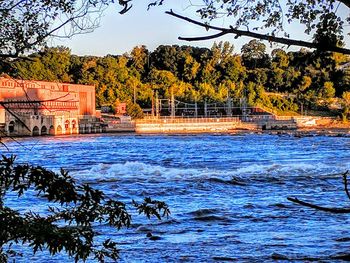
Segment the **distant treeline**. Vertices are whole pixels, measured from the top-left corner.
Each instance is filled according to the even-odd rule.
[[[266,51],[266,46],[257,40],[253,40],[243,46],[239,55],[234,52],[234,47],[228,42],[215,43],[211,49],[187,46],[170,45],[161,45],[151,53],[145,46],[137,46],[129,53],[121,55],[108,55],[104,57],[72,55],[69,49],[65,47],[48,48],[40,52],[29,55],[27,60],[22,60],[15,62],[15,70],[7,73],[5,68],[0,70],[5,73],[17,78],[54,81],[95,85],[97,106],[109,106],[114,107],[118,101],[127,101],[132,114],[137,115],[140,111],[139,106],[150,109],[152,102],[152,97],[169,98],[172,91],[177,100],[188,102],[225,102],[229,96],[237,104],[240,98],[245,97],[250,105],[261,105],[282,112],[299,112],[303,109],[325,109],[335,101],[334,97],[343,97],[350,88],[350,69],[339,67],[347,62],[349,58],[341,54],[302,50],[288,53],[281,49],[273,49],[270,55]],[[132,105],[135,99],[137,105]]]

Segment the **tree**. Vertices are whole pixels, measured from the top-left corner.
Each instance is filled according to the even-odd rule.
[[[206,30],[216,31],[217,33],[211,35],[196,37],[178,37],[182,40],[193,41],[198,41],[218,38],[224,35],[232,34],[236,37],[246,36],[258,39],[284,44],[289,46],[294,45],[325,51],[330,51],[350,54],[350,48],[343,48],[347,28],[343,26],[348,19],[346,16],[350,7],[350,1],[346,0],[335,0],[329,1],[315,0],[297,1],[289,0],[285,2],[280,0],[266,0],[258,1],[248,0],[244,1],[224,0],[209,0],[202,3],[192,3],[193,7],[196,8],[196,12],[200,14],[203,21],[198,21],[174,12],[171,10],[165,13],[177,18],[201,27]],[[304,28],[299,31],[312,36],[313,41],[305,41],[293,38],[289,36],[287,25],[292,23],[298,24]],[[224,27],[209,24],[220,17],[229,17],[230,21],[230,26]],[[150,0],[150,6],[161,5],[167,1],[163,0]],[[341,13],[340,10],[347,10]]]
[[[284,70],[280,68],[273,68],[270,72],[270,77],[269,75],[270,83],[268,84],[269,90],[274,91],[285,91],[283,90],[284,86]]]
[[[184,60],[184,66],[182,75],[185,81],[191,81],[195,79],[199,71],[200,67],[200,63],[197,62],[190,54],[186,54]]]
[[[350,113],[350,92],[345,92],[342,94],[343,104],[342,102],[343,106],[343,111],[342,116],[344,121],[347,121],[349,119]]]
[[[159,45],[161,46],[157,47],[155,51],[151,53],[151,57],[150,58],[151,62],[151,66],[156,68],[157,69],[170,71],[173,75],[178,76],[178,65],[181,59],[180,48],[178,45],[169,46],[167,45]]]
[[[178,80],[171,71],[163,70],[152,69],[149,76],[150,80],[153,84],[155,89],[158,91],[160,96],[166,98],[170,98],[171,96],[171,91],[172,87],[174,87],[178,81]]]
[[[181,39],[192,41],[215,38],[228,34],[233,34],[237,37],[244,36],[290,45],[296,45],[326,51],[332,51],[350,54],[350,50],[342,47],[347,28],[343,26],[347,18],[339,14],[339,10],[348,10],[350,6],[349,0],[315,1],[309,0],[305,2],[300,0],[295,1],[289,0],[285,3],[279,0],[270,0],[256,1],[248,0],[243,3],[231,0],[220,0],[216,1],[206,1],[201,5],[197,5],[197,11],[205,21],[200,22],[170,11],[166,13],[170,15],[208,29],[218,31],[218,33],[211,36],[182,38]],[[100,17],[105,8],[115,2],[111,0],[76,1],[72,0],[51,0],[47,1],[41,0],[4,0],[0,4],[0,58],[16,58],[29,51],[43,47],[49,37],[70,37],[76,34],[91,32],[99,25]],[[304,32],[313,37],[313,41],[309,42],[290,38],[286,28],[286,23],[296,22],[304,27]],[[209,22],[224,14],[232,19],[231,26],[225,27],[210,26]],[[132,6],[132,0],[119,0],[118,4],[123,7],[120,13],[124,15]],[[149,6],[162,5],[166,0],[149,0]],[[283,33],[283,38],[279,35]]]
[[[331,98],[335,96],[335,90],[333,82],[329,81],[326,81],[323,86],[322,89],[321,94],[323,98]]]
[[[256,40],[251,40],[250,42],[244,45],[243,45],[241,50],[243,62],[246,67],[250,69],[261,68],[268,67],[270,58],[269,57],[267,53],[266,55],[266,45]]]
[[[130,100],[127,104],[127,113],[131,118],[136,119],[142,119],[144,115],[143,116],[143,112],[141,108],[138,104],[134,103],[133,104]]]
[[[146,47],[147,46],[142,45],[141,46],[137,46],[132,49],[130,56],[131,54],[131,58],[130,63],[133,68],[142,75],[144,75],[148,69],[149,65],[149,52]]]
[[[280,68],[284,69],[288,67],[289,65],[289,58],[285,51],[281,49],[275,49],[271,51],[272,61],[272,67],[275,68]]]
[[[70,37],[77,34],[90,32],[96,28],[99,24],[100,17],[104,9],[110,4],[114,2],[110,0],[84,0],[80,1],[68,0],[29,0],[25,1],[21,0],[5,0],[0,2],[0,57],[5,58],[16,58],[22,55],[26,52],[38,49],[44,47],[49,37]],[[125,1],[119,1],[120,5]]]
[[[95,224],[108,225],[118,230],[123,227],[130,227],[132,216],[128,213],[126,204],[117,200],[108,198],[103,192],[92,188],[88,184],[77,185],[73,178],[65,171],[61,169],[60,173],[56,173],[39,166],[24,165],[16,164],[14,156],[8,157],[3,156],[0,165],[0,261],[5,263],[10,255],[16,252],[11,249],[11,244],[16,243],[27,244],[33,248],[35,254],[38,250],[47,249],[52,256],[61,251],[66,253],[76,261],[92,258],[103,263],[106,257],[114,260],[118,259],[119,255],[117,244],[110,239],[103,240],[100,244],[96,239],[96,233],[94,229]],[[37,198],[43,198],[54,205],[43,214],[31,212],[21,213],[7,206],[5,202],[8,194],[17,194],[19,198],[29,190],[33,190]],[[154,216],[160,219],[170,213],[165,203],[145,198],[142,203],[132,202],[137,211],[144,214],[149,218]]]
[[[18,77],[22,79],[31,79],[48,81],[71,82],[69,74],[69,69],[70,63],[71,53],[69,49],[65,47],[60,46],[58,47],[50,48],[46,48],[41,52],[32,54],[29,56],[30,60],[22,60],[16,61],[13,65],[17,72],[14,77]]]

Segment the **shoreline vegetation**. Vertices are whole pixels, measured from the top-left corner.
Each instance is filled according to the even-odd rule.
[[[159,101],[158,108],[163,110],[160,115],[169,116],[167,100],[176,100],[183,112],[175,112],[179,115],[183,113],[191,117],[197,106],[202,110],[207,106],[214,105],[219,108],[231,107],[234,115],[241,115],[241,106],[252,107],[259,107],[276,115],[308,115],[337,117],[345,121],[350,118],[350,74],[349,57],[338,53],[313,52],[303,49],[293,52],[288,52],[277,48],[268,53],[266,45],[259,41],[253,40],[244,45],[240,52],[229,42],[214,43],[211,48],[171,45],[161,45],[151,52],[143,45],[134,47],[130,52],[122,55],[110,55],[102,57],[73,55],[69,49],[62,46],[44,49],[39,52],[28,55],[28,59],[14,62],[15,70],[10,72],[0,65],[0,73],[19,79],[55,81],[63,83],[73,83],[93,85],[96,87],[96,108],[109,108],[113,114],[120,103],[126,103],[127,114],[134,119],[142,118],[144,114],[143,110],[150,110]]]
[[[235,53],[233,45],[228,42],[214,43],[211,49],[206,48],[172,45],[161,45],[153,51],[149,51],[145,46],[134,47],[132,51],[123,55],[109,55],[104,57],[72,55],[69,49],[64,47],[47,48],[39,52],[28,55],[28,60],[18,61],[14,64],[16,71],[8,72],[0,66],[0,73],[21,79],[55,81],[62,83],[73,83],[94,85],[96,90],[96,106],[103,114],[116,115],[121,104],[126,104],[126,114],[136,121],[114,126],[113,122],[108,123],[107,132],[160,133],[230,133],[253,132],[288,133],[309,134],[348,134],[350,126],[347,122],[350,118],[350,74],[349,57],[334,53],[323,54],[304,50],[289,52],[276,48],[268,54],[265,45],[258,41],[251,41],[242,47],[241,54]],[[202,116],[243,116],[250,118],[241,122],[220,121],[216,123],[208,120],[209,124],[199,121],[194,124],[185,122],[178,124],[166,121],[151,123],[145,118],[144,123],[138,124],[139,120],[151,113],[165,118],[180,116],[187,118]],[[275,116],[271,122],[260,123],[262,111],[266,113],[267,117]]]

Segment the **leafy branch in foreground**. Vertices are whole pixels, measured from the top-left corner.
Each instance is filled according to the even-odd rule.
[[[0,163],[0,261],[4,262],[17,252],[11,249],[12,243],[25,243],[32,247],[34,254],[39,250],[47,249],[52,256],[59,252],[65,252],[76,261],[85,260],[89,257],[102,262],[107,258],[114,260],[119,259],[119,251],[116,243],[109,239],[104,240],[98,244],[95,239],[96,233],[93,226],[97,224],[107,224],[118,229],[131,226],[131,216],[128,212],[125,203],[106,197],[103,192],[92,188],[88,184],[78,185],[74,179],[62,168],[59,174],[39,166],[33,166],[26,164],[19,165],[15,163],[15,157],[2,156]],[[21,197],[27,190],[32,190],[37,197],[55,203],[54,207],[49,207],[48,212],[43,215],[29,211],[22,214],[6,205],[6,195],[11,192]],[[155,201],[150,198],[145,198],[141,204],[132,202],[140,214],[144,214],[149,218],[153,216],[159,219],[170,214],[168,207],[164,202]]]
[[[318,210],[327,212],[336,213],[350,213],[350,208],[333,208],[320,206],[315,204],[300,200],[298,198],[292,197],[291,197],[286,198],[290,201],[298,204],[304,206]],[[343,178],[344,186],[345,189],[344,189],[349,199],[350,199],[350,194],[348,188],[348,181],[347,177],[349,173],[349,171],[346,171],[346,172],[342,174]]]
[[[212,26],[207,23],[198,21],[176,13],[171,10],[165,13],[169,15],[196,25],[206,29],[207,30],[216,30],[218,33],[210,35],[197,37],[179,37],[178,40],[193,41],[201,41],[206,40],[215,39],[228,34],[234,34],[236,39],[241,36],[245,36],[257,39],[264,40],[281,44],[284,44],[288,46],[296,46],[305,47],[322,51],[329,51],[341,53],[346,54],[350,54],[350,49],[340,47],[339,44],[326,44],[322,41],[316,42],[315,41],[311,42],[283,37],[276,37],[278,36],[254,32],[247,30],[240,30],[232,26],[226,28],[222,27]]]
[[[192,13],[200,16],[200,20],[191,19],[192,15],[187,11],[182,15],[171,10],[166,13],[179,19],[198,26],[208,31],[213,30],[217,32],[210,35],[205,35],[197,37],[179,37],[180,40],[191,41],[199,41],[215,39],[228,34],[233,35],[235,39],[244,36],[267,41],[278,43],[289,46],[293,45],[315,49],[321,51],[329,51],[350,54],[350,48],[345,46],[346,42],[345,37],[349,33],[348,26],[350,20],[348,13],[350,6],[350,0],[332,0],[328,1],[316,0],[263,0],[259,1],[249,0],[238,1],[234,0],[190,0],[182,2],[187,3],[186,10],[192,9]],[[171,1],[159,0],[149,0],[148,8],[161,5],[167,3],[171,6]],[[293,35],[290,28],[298,26],[298,35],[304,33],[304,38],[309,39],[313,41],[304,41]],[[219,19],[221,24],[229,23],[229,25],[222,27],[213,26],[212,22]],[[132,6],[132,0],[127,0],[128,11]]]

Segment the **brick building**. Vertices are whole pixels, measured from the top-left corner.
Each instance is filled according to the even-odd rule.
[[[10,136],[23,135],[49,135],[70,134],[98,132],[100,127],[96,121],[95,96],[95,87],[88,85],[82,85],[41,81],[18,80],[10,78],[0,77],[0,126],[5,133]]]

